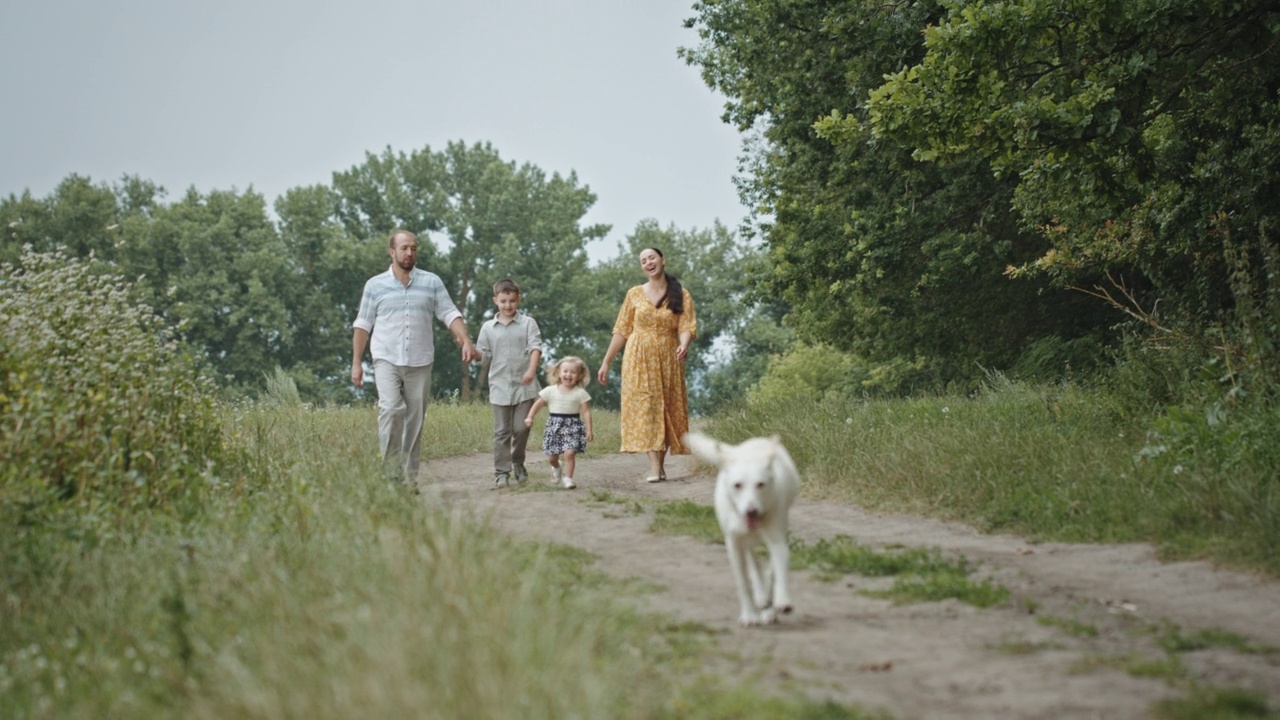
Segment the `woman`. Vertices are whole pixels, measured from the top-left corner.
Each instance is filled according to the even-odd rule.
[[[666,273],[663,253],[656,248],[644,248],[639,255],[640,267],[648,278],[645,284],[631,288],[626,295],[613,330],[613,335],[598,372],[599,383],[606,385],[610,362],[626,346],[622,369],[621,400],[621,451],[626,452],[646,452],[651,463],[647,483],[666,480],[664,464],[667,453],[688,454],[682,438],[688,430],[688,409],[684,367],[689,345],[696,334],[696,318],[691,295],[675,278]]]

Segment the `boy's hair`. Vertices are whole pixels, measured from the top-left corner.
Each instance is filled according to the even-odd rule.
[[[493,294],[495,297],[506,292],[515,293],[517,296],[521,294],[519,287],[515,281],[509,278],[505,278],[493,284]]]
[[[558,360],[548,368],[546,377],[549,385],[557,385],[559,382],[559,371],[562,364],[571,363],[577,365],[581,370],[579,378],[574,387],[579,387],[586,388],[590,383],[591,378],[589,368],[585,361],[576,356],[567,356]]]

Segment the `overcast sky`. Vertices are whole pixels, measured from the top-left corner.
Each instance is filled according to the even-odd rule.
[[[540,2],[465,0],[365,0],[361,2],[258,0],[181,3],[168,0],[5,0],[0,10],[0,198],[28,191],[42,198],[72,172],[111,184],[128,173],[164,185],[171,201],[187,190],[256,190],[271,203],[289,188],[330,182],[332,173],[362,163],[366,152],[441,149],[448,141],[490,142],[504,159],[563,174],[573,171],[599,198],[584,223],[610,223],[614,231],[592,254],[608,254],[645,217],[683,229],[707,227],[717,220],[735,228],[743,215],[732,182],[740,143],[736,130],[720,122],[723,100],[704,86],[697,70],[676,57],[677,47],[697,44],[696,32],[682,28],[693,0],[544,0]]]

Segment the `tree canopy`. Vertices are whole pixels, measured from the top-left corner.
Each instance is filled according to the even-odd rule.
[[[1203,323],[1234,306],[1225,278],[1224,240],[1257,255],[1275,211],[1277,167],[1278,11],[1274,3],[965,1],[875,3],[862,0],[710,0],[696,3],[688,25],[698,30],[701,43],[682,52],[709,84],[727,97],[725,120],[754,135],[745,148],[741,188],[757,217],[773,263],[758,274],[767,292],[793,304],[792,322],[803,336],[880,360],[924,356],[943,378],[977,364],[1008,369],[1033,348],[1107,341],[1119,317],[1115,309],[1072,287],[1124,297],[1149,310],[1159,299],[1167,311]]]
[[[275,200],[273,218],[261,196],[252,192],[190,190],[171,202],[154,183],[131,176],[109,185],[72,174],[45,199],[25,195],[0,200],[0,219],[7,231],[0,248],[0,262],[18,262],[27,246],[37,252],[62,252],[98,272],[119,275],[132,283],[133,292],[181,335],[224,389],[253,393],[277,367],[288,373],[304,397],[314,400],[350,400],[351,327],[366,279],[388,268],[387,241],[393,229],[408,229],[420,237],[419,266],[441,275],[473,336],[494,312],[491,287],[499,279],[513,277],[524,290],[522,308],[540,322],[549,359],[573,353],[596,363],[607,345],[613,321],[626,288],[642,279],[631,254],[591,266],[586,247],[606,235],[609,226],[582,222],[596,197],[575,175],[548,174],[535,165],[504,160],[490,144],[454,142],[442,148],[366,155],[365,162],[334,174],[332,184],[293,188]],[[651,243],[673,253],[673,267],[687,268],[704,323],[698,346],[708,348],[733,333],[743,264],[752,251],[721,225],[707,230],[661,229],[655,221],[644,221],[618,250],[625,254]],[[467,400],[483,398],[482,367],[461,367],[459,353],[451,352],[449,333],[440,331],[433,387],[437,393]],[[708,369],[707,353],[693,353],[690,372],[697,378]],[[600,393],[604,405],[616,404],[616,387]]]

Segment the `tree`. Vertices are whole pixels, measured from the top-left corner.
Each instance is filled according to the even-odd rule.
[[[1034,228],[1045,242],[1040,252],[1016,266],[1018,275],[1044,274],[1063,285],[1091,286],[1102,277],[1122,278],[1148,310],[1159,299],[1166,312],[1202,324],[1233,308],[1224,239],[1258,260],[1279,212],[1274,201],[1280,188],[1280,50],[1280,9],[1274,2],[1221,2],[1214,0],[1097,0],[1068,4],[1018,0],[998,4],[954,3],[924,34],[924,53],[892,74],[870,103],[869,120],[876,136],[912,146],[916,157],[935,164],[986,161],[992,174],[1015,183],[1014,208],[1023,227]]]
[[[132,291],[182,334],[226,385],[257,386],[263,373],[280,364],[286,368],[309,359],[310,339],[298,336],[299,328],[310,327],[310,318],[297,316],[312,307],[294,302],[309,289],[291,268],[288,254],[257,193],[217,191],[204,195],[191,188],[177,203],[163,203],[164,189],[135,177],[127,177],[115,186],[95,183],[75,174],[63,181],[48,198],[36,200],[28,194],[0,202],[0,216],[10,231],[2,247],[9,258],[27,243],[39,251],[61,250],[73,258],[92,259],[91,270],[118,274],[133,284]]]
[[[0,203],[0,220],[7,232],[0,257],[4,262],[15,262],[21,257],[24,245],[30,245],[35,252],[49,252],[59,249],[76,259],[85,259],[92,255],[98,259],[109,260],[115,257],[121,211],[117,204],[116,193],[108,186],[93,183],[88,177],[72,174],[62,181],[47,199],[35,199],[27,191],[20,197],[12,195]]]
[[[938,2],[881,3],[772,0],[698,2],[689,25],[698,28],[702,44],[682,52],[688,62],[701,66],[706,83],[728,96],[725,120],[759,135],[747,148],[740,185],[768,244],[770,261],[755,277],[764,294],[791,306],[789,321],[803,340],[831,345],[886,364],[926,357],[940,381],[977,372],[978,365],[1010,367],[1021,349],[1039,337],[1060,334],[1070,337],[1097,330],[1099,313],[1082,312],[1084,301],[1033,279],[1010,280],[1005,270],[1040,255],[1044,241],[1018,224],[1010,209],[1014,183],[995,176],[981,159],[944,166],[922,163],[891,136],[873,136],[865,125],[868,98],[886,75],[923,56],[918,33],[945,12]]]
[[[491,145],[453,142],[440,152],[428,148],[408,154],[387,152],[380,156],[367,156],[365,164],[334,176],[334,189],[339,194],[338,216],[352,233],[384,244],[392,228],[401,227],[417,233],[422,250],[419,265],[440,274],[473,335],[491,311],[491,284],[504,277],[514,278],[525,290],[525,309],[539,321],[549,347],[563,350],[582,346],[583,280],[588,274],[585,244],[607,233],[607,225],[581,227],[581,221],[596,199],[574,174],[548,176],[536,166],[504,161]],[[456,390],[464,401],[476,398],[472,385],[477,370],[461,368],[458,353],[437,352],[433,384],[441,393]]]
[[[277,200],[275,205],[281,239],[287,255],[292,281],[291,310],[299,322],[291,343],[292,355],[280,361],[303,392],[311,396],[318,395],[334,400],[346,398],[349,385],[352,322],[356,315],[364,283],[370,274],[382,269],[387,258],[383,243],[362,241],[350,234],[338,217],[339,195],[328,186],[292,188]]]
[[[297,330],[305,323],[291,304],[297,293],[296,276],[291,272],[285,248],[267,214],[262,196],[252,192],[214,191],[204,196],[192,188],[177,203],[156,209],[154,218],[139,235],[126,235],[124,243],[134,245],[130,270],[147,262],[150,271],[139,279],[139,286],[150,290],[153,303],[164,306],[164,315],[177,323],[187,340],[206,352],[207,358],[226,382],[257,386],[263,374],[278,365],[289,367]]]

